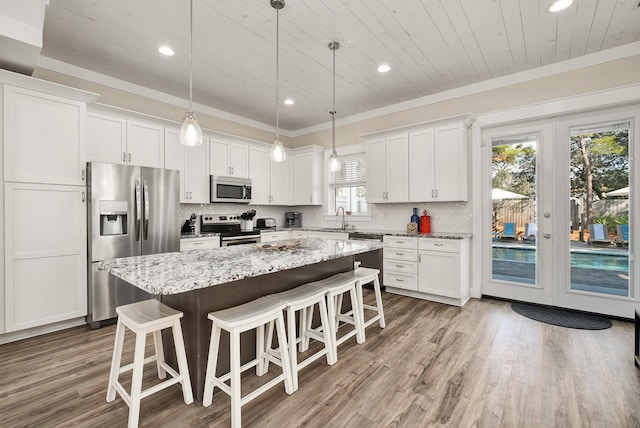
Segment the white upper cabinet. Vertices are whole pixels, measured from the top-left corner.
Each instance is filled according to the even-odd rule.
[[[4,181],[75,185],[85,185],[85,174],[86,162],[85,145],[86,103],[8,85],[4,85],[3,98],[4,148]]]
[[[249,147],[247,144],[223,141],[218,138],[210,138],[210,167],[211,175],[229,176],[249,178]]]
[[[291,156],[291,191],[291,205],[322,205],[322,188],[323,176],[322,172],[323,156],[323,149],[318,146],[312,146],[293,150]]]
[[[141,122],[127,121],[127,163],[132,165],[161,168],[164,167],[164,128],[159,125]]]
[[[366,155],[367,161],[367,201],[372,203],[407,202],[409,197],[408,174],[409,151],[408,136],[407,132],[372,138],[367,141]]]
[[[156,124],[128,120],[98,113],[90,112],[88,116],[87,161],[94,161],[160,168],[164,167],[164,127]]]
[[[209,169],[208,142],[206,138],[201,146],[187,147],[181,144],[179,138],[179,129],[165,128],[165,168],[172,169],[180,171],[180,189],[181,193],[180,200],[181,203],[209,203],[210,199],[209,188]]]
[[[290,159],[280,163],[271,161],[268,145],[264,147],[251,145],[249,149],[249,155],[250,177],[252,181],[252,199],[251,203],[257,205],[290,205],[289,169]]]
[[[409,136],[410,157],[409,162],[410,202],[434,201],[446,202],[451,201],[466,201],[468,197],[468,159],[465,126],[462,122],[450,125],[420,129],[411,132]]]

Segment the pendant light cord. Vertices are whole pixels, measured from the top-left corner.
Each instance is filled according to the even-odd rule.
[[[336,68],[335,64],[336,58],[336,50],[338,46],[335,41],[332,48],[333,52],[333,108],[331,113],[332,115],[332,135],[333,153],[334,157],[336,155],[335,142],[335,116],[336,112],[335,105],[335,72]]]
[[[277,9],[277,15],[276,38],[276,139],[280,138],[279,137],[279,9]]]
[[[193,0],[190,0],[190,40],[189,63],[189,111],[192,112],[192,64],[193,42]]]

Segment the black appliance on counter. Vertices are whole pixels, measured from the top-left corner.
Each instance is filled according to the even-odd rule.
[[[285,212],[285,228],[301,228],[302,226],[302,214],[299,212]]]
[[[277,228],[277,224],[275,219],[273,218],[258,218],[256,221],[256,227],[257,229],[266,230],[272,230]]]
[[[201,220],[200,233],[219,233],[221,237],[221,247],[255,243],[260,243],[260,235],[259,231],[249,230],[251,231],[242,231],[242,219],[240,215],[216,214],[203,214],[200,218]]]

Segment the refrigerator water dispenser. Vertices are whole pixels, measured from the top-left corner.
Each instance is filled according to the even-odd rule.
[[[100,201],[100,236],[123,235],[127,234],[128,201]]]

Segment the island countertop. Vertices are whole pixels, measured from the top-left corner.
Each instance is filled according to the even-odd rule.
[[[308,238],[297,240],[301,244],[293,248],[280,250],[264,249],[265,245],[284,245],[293,241],[274,242],[267,244],[251,244],[211,249],[197,249],[188,251],[129,257],[99,262],[98,268],[105,270],[117,277],[151,294],[158,295],[166,295],[177,294],[261,275],[272,273],[384,248],[382,244],[378,242]]]

